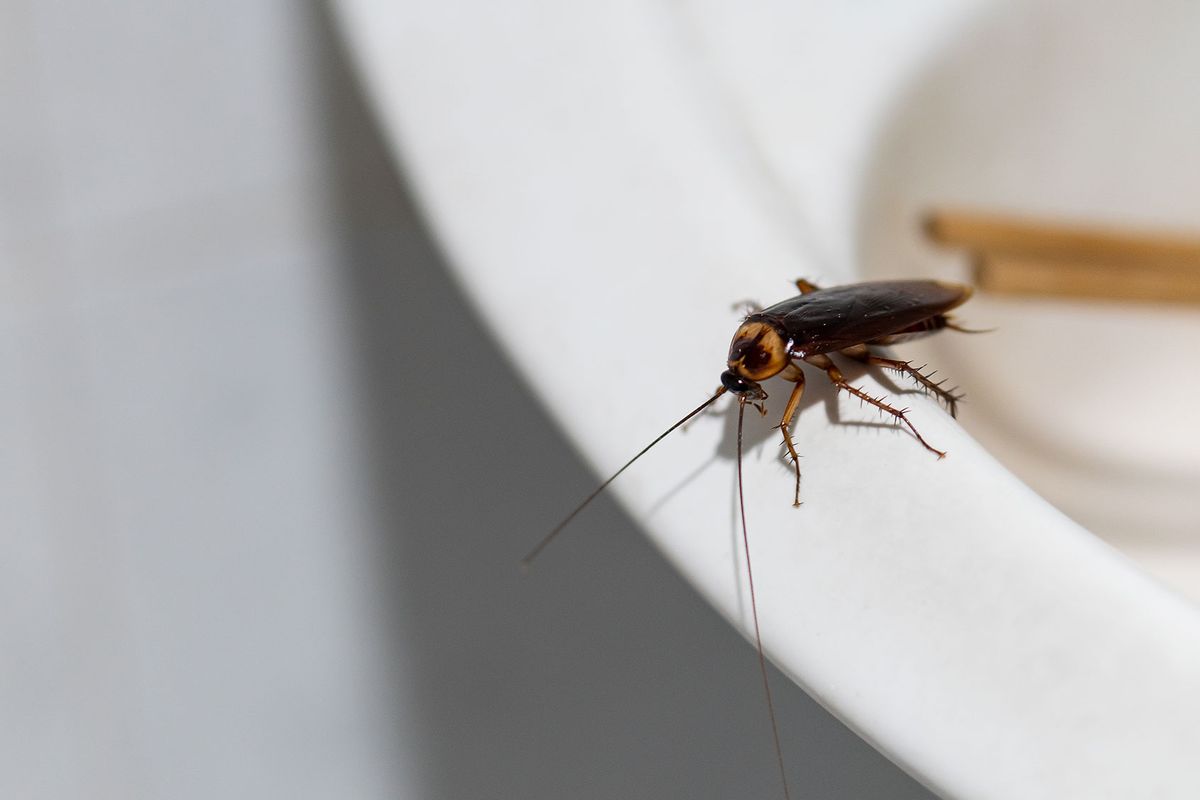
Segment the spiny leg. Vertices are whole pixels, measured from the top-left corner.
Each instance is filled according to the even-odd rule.
[[[795,284],[801,294],[808,294],[819,290],[819,287],[804,278],[795,279]]]
[[[964,395],[955,393],[953,388],[948,390],[942,387],[946,380],[934,382],[931,377],[937,372],[921,373],[921,368],[913,367],[910,362],[887,358],[873,354],[866,345],[862,344],[838,351],[844,355],[870,365],[891,369],[906,374],[927,390],[943,401],[952,417],[957,417],[957,402],[963,399]]]
[[[783,376],[786,380],[792,380],[795,384],[784,411],[779,427],[783,434],[784,443],[787,449],[795,471],[795,484],[794,507],[800,507],[800,486],[801,474],[798,454],[795,447],[790,428],[792,422],[798,410],[799,405],[805,386],[805,377],[803,371],[795,365],[789,365]]]
[[[939,459],[944,457],[946,453],[935,448],[924,439],[907,417],[907,409],[898,409],[885,402],[883,398],[874,398],[863,390],[849,384],[842,373],[830,358],[823,354],[806,357],[805,361],[825,371],[830,380],[838,388],[883,411],[892,415],[906,426],[924,447],[937,455]]]

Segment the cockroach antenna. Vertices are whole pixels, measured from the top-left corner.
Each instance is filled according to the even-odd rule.
[[[739,507],[746,564],[747,580],[754,631],[756,648],[768,714],[772,730],[773,742],[785,800],[790,800],[790,795],[777,719],[771,690],[759,623],[756,596],[751,559],[745,506],[743,472],[743,425],[745,406],[748,399],[743,395],[738,398],[739,403],[737,433],[737,480]]]
[[[670,434],[713,404],[727,390],[722,386],[707,400],[671,426],[642,449],[600,485],[589,495],[556,526],[521,560],[520,565],[523,571],[528,572],[533,561],[548,544],[558,536],[577,515],[597,497],[619,476],[642,456]]]

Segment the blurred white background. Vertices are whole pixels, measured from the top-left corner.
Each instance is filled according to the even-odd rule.
[[[753,651],[668,570],[612,504],[602,501],[573,530],[574,543],[522,580],[515,561],[593,482],[507,368],[447,278],[400,175],[383,151],[322,6],[298,2],[77,2],[0,1],[0,447],[0,797],[702,798],[775,796],[776,777]],[[927,798],[925,791],[776,675],[775,684],[793,785],[801,797]]]

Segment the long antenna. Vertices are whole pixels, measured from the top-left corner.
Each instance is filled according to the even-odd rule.
[[[642,456],[668,435],[692,418],[707,408],[727,391],[722,385],[714,395],[670,427],[647,445],[598,487],[537,544],[520,562],[522,569],[527,571],[535,558],[575,517],[622,473]]]
[[[772,731],[775,751],[784,793],[785,800],[791,800],[787,779],[778,725],[769,681],[765,656],[761,638],[747,529],[743,482],[742,458],[743,444],[743,420],[746,401],[744,397],[739,397],[739,408],[737,438],[737,476],[739,503],[748,582],[757,653]]]

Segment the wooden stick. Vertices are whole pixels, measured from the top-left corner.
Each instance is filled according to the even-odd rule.
[[[1200,303],[1200,269],[1183,269],[1169,265],[1140,265],[1132,267],[1116,261],[1087,261],[1049,260],[1009,253],[991,252],[978,256],[975,263],[975,282],[980,290],[997,294],[1151,302]]]
[[[928,235],[938,243],[966,247],[976,268],[976,280],[981,290],[1005,294],[1143,301],[1200,303],[1200,239],[1142,232],[1118,232],[1103,228],[1058,224],[991,215],[950,211],[931,214],[924,224]]]

